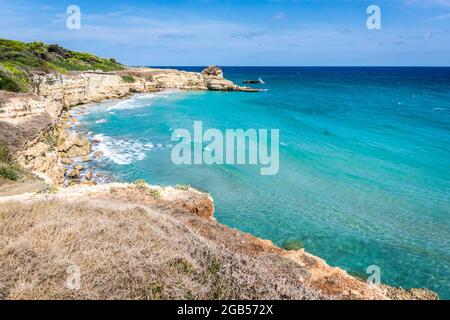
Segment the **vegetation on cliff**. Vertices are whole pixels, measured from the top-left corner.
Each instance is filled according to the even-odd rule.
[[[15,163],[12,159],[8,150],[5,146],[1,145],[0,146],[0,182],[1,184],[1,180],[11,180],[15,181],[21,178],[21,169],[18,164]]]
[[[42,42],[34,42],[28,43],[0,38],[0,90],[4,90],[16,92],[28,92],[30,88],[30,76],[34,73],[48,73],[53,72],[66,73],[70,71],[84,71],[91,70],[114,71],[123,69],[123,66],[114,59],[108,59],[100,58],[91,54],[78,52],[66,49],[58,45],[54,44],[47,45]]]

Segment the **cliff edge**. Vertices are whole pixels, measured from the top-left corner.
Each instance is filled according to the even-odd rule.
[[[30,193],[0,198],[0,295],[0,299],[391,299],[424,299],[435,298],[434,294],[426,290],[407,291],[383,286],[372,286],[349,275],[341,269],[328,266],[324,261],[302,250],[286,251],[267,241],[217,223],[213,217],[214,203],[210,196],[186,186],[176,188],[152,186],[138,182],[134,184],[113,184],[93,186],[77,186],[38,193]],[[74,271],[78,275],[77,286],[70,285]]]

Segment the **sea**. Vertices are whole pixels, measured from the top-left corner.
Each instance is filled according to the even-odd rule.
[[[187,184],[211,194],[215,202],[215,216],[220,223],[271,241],[280,246],[301,248],[365,280],[378,270],[381,283],[408,288],[427,288],[436,292],[444,299],[450,299],[450,68],[400,67],[223,67],[225,77],[242,85],[244,80],[260,79],[265,83],[250,85],[264,90],[258,93],[236,92],[190,92],[172,91],[136,95],[124,100],[110,101],[93,105],[78,114],[80,121],[78,128],[97,141],[93,150],[102,152],[104,156],[90,164],[111,180],[131,182],[142,178],[150,184],[165,185]],[[260,175],[260,166],[245,164],[174,164],[170,155],[177,142],[172,139],[173,130],[186,129],[193,133],[194,121],[202,121],[204,130],[214,128],[224,132],[228,129],[279,129],[279,172],[274,175]],[[203,67],[174,67],[188,71],[201,71]]]

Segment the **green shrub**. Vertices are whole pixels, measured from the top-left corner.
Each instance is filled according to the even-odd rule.
[[[21,90],[20,86],[13,80],[12,79],[0,74],[0,90],[4,90],[14,92],[20,92]]]
[[[194,267],[186,260],[182,258],[178,258],[171,262],[171,266],[175,267],[177,270],[188,275],[190,275],[194,273]]]
[[[155,283],[151,285],[149,289],[150,293],[153,298],[158,298],[158,299],[162,297],[164,287],[159,283]]]
[[[219,261],[215,259],[213,259],[210,263],[207,268],[208,272],[212,275],[216,275],[220,271],[221,265]]]
[[[29,74],[34,71],[53,72],[66,73],[70,71],[77,71],[96,70],[111,71],[122,70],[123,66],[113,59],[103,59],[90,54],[68,50],[55,44],[46,45],[42,42],[25,43],[18,41],[4,39],[0,39],[0,89],[17,92],[21,91],[26,92],[29,90],[30,84]]]
[[[186,184],[177,184],[175,187],[175,189],[185,191],[189,190],[191,187],[190,185]]]
[[[22,176],[22,170],[19,165],[14,162],[12,157],[7,147],[3,145],[0,145],[0,178],[14,181],[19,180]]]
[[[134,77],[127,75],[123,75],[122,77],[122,81],[126,82],[127,83],[134,83],[136,81]]]
[[[300,241],[296,239],[288,239],[290,240],[285,240],[282,245],[282,248],[289,251],[290,250],[299,250],[303,248],[304,248],[304,244]]]
[[[158,199],[160,199],[162,196],[160,191],[156,189],[149,189],[148,192],[148,194]]]
[[[11,166],[6,165],[4,164],[0,164],[0,178],[2,178],[15,181],[19,180],[21,176],[20,173]]]

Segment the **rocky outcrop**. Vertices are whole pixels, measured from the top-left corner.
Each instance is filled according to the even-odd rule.
[[[204,76],[206,86],[209,90],[218,91],[233,91],[258,92],[261,90],[257,89],[248,87],[242,87],[235,84],[231,81],[224,79],[223,72],[221,68],[217,66],[210,66],[206,68],[200,73]]]
[[[60,130],[58,137],[57,145],[57,149],[60,154],[62,158],[70,158],[83,157],[89,155],[91,151],[91,146],[89,142],[86,138],[75,132],[68,133],[66,130]]]
[[[219,66],[210,66],[206,68],[200,73],[206,77],[211,77],[224,78],[223,71]]]

